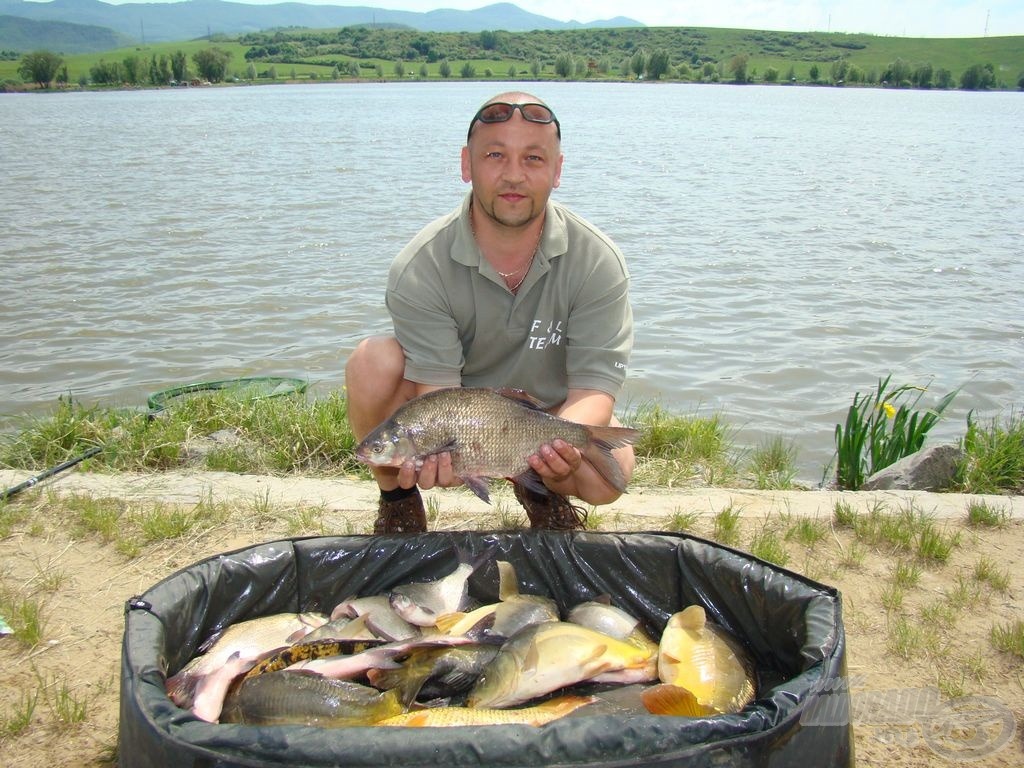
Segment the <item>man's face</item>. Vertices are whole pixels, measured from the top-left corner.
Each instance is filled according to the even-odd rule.
[[[462,176],[464,181],[472,183],[474,203],[485,214],[497,223],[509,227],[524,227],[543,213],[551,191],[559,185],[563,160],[555,125],[527,122],[517,109],[508,121],[496,123],[475,123],[468,145],[462,151]]]

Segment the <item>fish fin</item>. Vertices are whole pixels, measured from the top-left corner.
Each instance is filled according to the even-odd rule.
[[[460,480],[478,497],[486,503],[490,503],[489,488],[487,480],[481,477],[475,476],[460,476]]]
[[[543,702],[537,706],[537,709],[541,709],[553,714],[557,717],[562,717],[582,707],[595,703],[599,701],[599,697],[590,696],[566,695]]]
[[[524,390],[515,388],[499,388],[494,390],[497,393],[526,407],[540,411],[546,411],[544,404]]]
[[[458,452],[460,445],[458,440],[453,438],[447,442],[431,450],[427,451],[424,455],[425,456],[435,455],[447,452],[451,453]]]
[[[397,697],[404,710],[412,706],[422,687],[429,678],[431,672],[429,668],[417,673],[408,674],[404,666],[396,663],[394,666],[386,668],[382,667],[368,669],[366,675],[371,685],[386,691],[397,690]]]
[[[590,426],[588,430],[591,438],[582,450],[582,454],[605,480],[620,493],[625,491],[626,481],[619,463],[611,453],[612,449],[630,444],[641,434],[636,430],[631,428]]]
[[[678,618],[676,624],[678,628],[698,631],[703,629],[706,623],[706,612],[702,605],[691,605],[678,614]]]
[[[694,694],[684,687],[667,684],[659,684],[644,691],[641,698],[646,709],[652,714],[691,717],[702,717],[714,714],[713,710],[699,703]]]
[[[514,482],[518,483],[530,490],[545,496],[549,496],[553,494],[544,484],[539,474],[534,469],[530,469],[510,479]]]
[[[198,646],[196,655],[204,654],[210,650],[222,636],[226,630],[223,628],[216,631],[207,638]]]
[[[540,654],[535,642],[530,647],[523,660],[522,669],[522,673],[526,676],[531,676],[535,674],[540,662]]]
[[[452,612],[439,616],[434,624],[440,633],[448,634],[453,627],[467,615],[463,612]]]
[[[464,634],[465,638],[477,643],[494,644],[503,643],[506,638],[491,633],[496,617],[493,611],[482,618]]]
[[[496,564],[499,574],[499,582],[498,593],[500,601],[505,601],[519,596],[520,594],[517,576],[514,566],[509,561],[497,560]]]
[[[351,618],[355,618],[356,614],[351,607],[351,602],[358,597],[355,595],[350,595],[338,603],[332,611],[330,615],[330,620],[333,621],[345,616]]]

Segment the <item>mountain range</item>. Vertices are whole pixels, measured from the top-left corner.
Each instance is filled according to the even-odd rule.
[[[189,0],[167,3],[131,3],[115,5],[94,0],[52,0],[48,2],[29,2],[25,0],[0,0],[0,48],[26,50],[24,33],[17,47],[3,35],[5,16],[44,22],[58,22],[107,28],[142,43],[196,39],[220,33],[232,35],[280,27],[331,28],[363,24],[396,25],[432,32],[477,32],[487,30],[523,31],[645,26],[639,22],[623,17],[582,23],[577,21],[563,22],[527,12],[510,3],[497,3],[469,11],[443,9],[426,12],[410,12],[362,6],[313,5],[295,2],[256,5],[220,0]],[[8,18],[6,26],[15,26]]]

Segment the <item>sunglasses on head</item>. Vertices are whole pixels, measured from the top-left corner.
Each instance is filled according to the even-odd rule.
[[[507,122],[518,108],[524,119],[530,122],[542,124],[555,123],[558,138],[561,139],[560,125],[552,110],[544,104],[530,102],[526,103],[491,102],[483,106],[476,114],[470,124],[467,136],[467,141],[476,122],[489,123]]]

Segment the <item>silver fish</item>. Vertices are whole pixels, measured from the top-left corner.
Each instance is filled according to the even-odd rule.
[[[401,618],[410,623],[420,627],[432,627],[436,625],[438,618],[444,615],[461,611],[468,607],[468,578],[474,572],[476,565],[467,561],[466,557],[460,552],[458,565],[451,573],[435,581],[409,583],[394,587],[390,594],[390,605]]]
[[[400,466],[410,460],[420,465],[427,456],[444,452],[452,453],[453,471],[478,497],[489,502],[488,478],[513,478],[543,493],[549,492],[525,460],[542,445],[559,438],[574,445],[614,488],[623,492],[626,483],[620,466],[611,453],[611,449],[633,443],[639,435],[638,430],[622,427],[584,425],[551,415],[525,393],[509,390],[453,387],[429,392],[406,403],[368,435],[356,448],[356,457],[363,462],[377,466]]]
[[[195,657],[179,671],[167,679],[166,686],[169,697],[179,706],[186,708],[191,707],[198,683],[204,677],[223,667],[236,652],[241,661],[258,659],[263,654],[286,646],[302,638],[311,631],[327,622],[327,616],[313,613],[282,613],[243,621],[232,625],[208,639],[200,647],[201,655]]]

